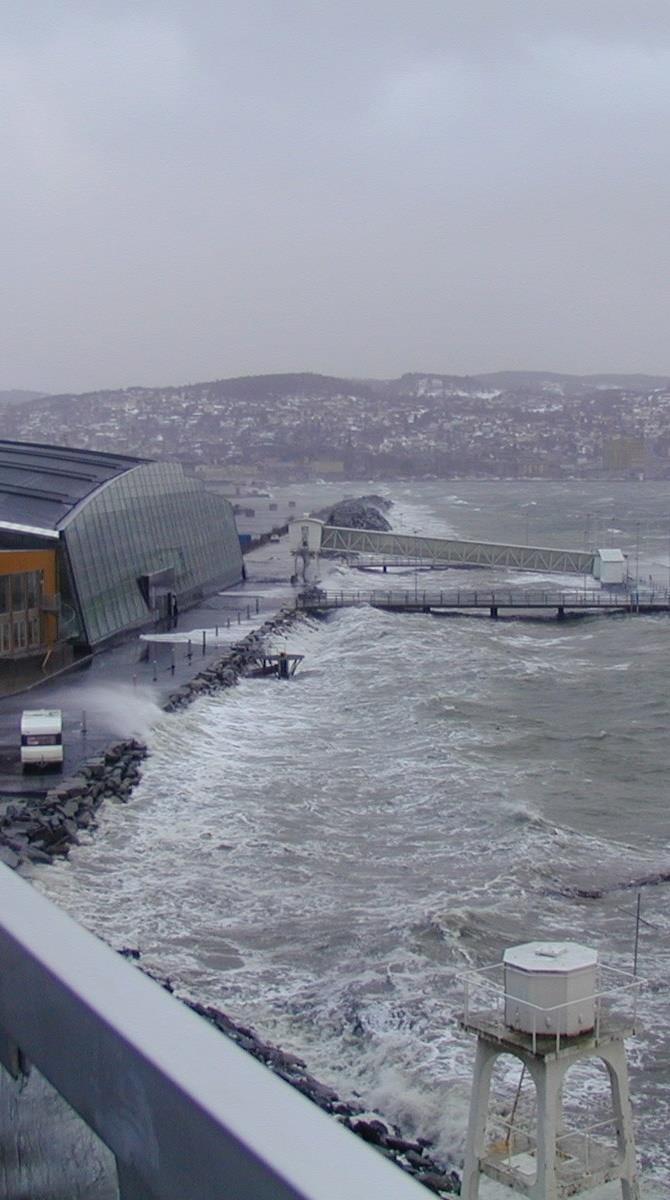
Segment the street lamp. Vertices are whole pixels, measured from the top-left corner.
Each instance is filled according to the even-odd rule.
[[[529,509],[537,505],[536,501],[533,500],[526,503],[521,506],[524,511],[525,509],[525,543],[527,547],[529,544],[529,520],[530,514]]]

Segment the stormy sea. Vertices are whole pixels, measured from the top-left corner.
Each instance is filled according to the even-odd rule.
[[[455,1018],[462,1005],[462,972],[500,960],[504,948],[529,940],[572,939],[597,948],[604,963],[632,970],[637,896],[640,892],[639,973],[649,981],[640,1003],[642,1030],[628,1047],[643,1195],[664,1196],[670,1184],[670,911],[670,828],[668,813],[670,617],[615,615],[563,621],[396,615],[364,607],[297,623],[285,646],[306,656],[290,684],[255,678],[152,724],[143,778],[129,805],[101,809],[98,830],[65,861],[36,871],[39,888],[113,946],[138,946],[145,966],[172,979],[176,990],[220,1007],[270,1041],[299,1054],[316,1077],[417,1135],[426,1136],[452,1162],[462,1160],[474,1046]],[[298,511],[346,494],[377,491],[394,503],[387,516],[396,529],[536,545],[622,547],[641,587],[666,591],[670,577],[670,483],[451,482],[301,485],[275,491],[296,498]],[[592,586],[582,577],[421,570],[411,564],[395,571],[394,585],[406,588]],[[576,1124],[591,1120],[605,1081],[595,1068],[571,1073],[570,1110]],[[333,561],[322,564],[322,586],[346,590],[373,587],[375,577]],[[259,564],[249,587],[271,596],[271,563]],[[504,1070],[496,1081],[503,1095],[517,1084]]]

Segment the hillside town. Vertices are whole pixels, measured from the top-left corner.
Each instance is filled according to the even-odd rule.
[[[252,376],[172,387],[137,387],[88,393],[5,400],[3,416],[4,437],[186,461],[212,477],[244,478],[254,474],[275,481],[323,478],[670,478],[670,380],[651,376],[574,376],[521,372],[503,372],[474,378],[412,373],[390,381],[344,379],[312,374]]]

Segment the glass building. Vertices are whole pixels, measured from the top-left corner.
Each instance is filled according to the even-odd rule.
[[[232,506],[222,497],[207,492],[200,481],[186,475],[181,465],[49,446],[0,442],[0,549],[56,551],[61,638],[93,648],[128,631],[144,627],[170,616],[176,605],[184,609],[206,595],[240,581],[243,572],[242,557]]]

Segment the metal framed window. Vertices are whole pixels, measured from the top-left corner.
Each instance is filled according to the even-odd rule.
[[[13,625],[13,650],[23,650],[27,648],[28,640],[27,623],[25,617],[14,618]]]
[[[13,612],[18,612],[26,609],[26,573],[18,573],[11,576],[11,607]]]

